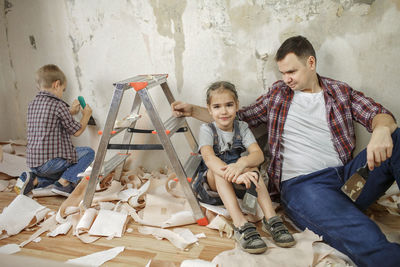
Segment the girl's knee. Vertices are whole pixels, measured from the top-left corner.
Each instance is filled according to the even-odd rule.
[[[207,170],[207,172],[206,176],[207,182],[210,187],[213,191],[216,191],[217,189],[216,184],[216,180],[215,182],[216,177],[215,177],[213,172],[211,170]],[[219,178],[218,176],[217,179]],[[221,179],[223,179],[222,177]]]

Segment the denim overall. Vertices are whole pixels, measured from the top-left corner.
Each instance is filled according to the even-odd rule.
[[[215,155],[223,161],[228,164],[235,163],[240,157],[242,152],[246,150],[242,143],[242,138],[240,134],[239,125],[238,120],[234,119],[234,134],[233,138],[232,147],[228,150],[220,153],[219,143],[219,139],[216,128],[212,122],[207,125],[212,129],[213,135],[213,148]],[[207,182],[206,172],[208,168],[202,160],[199,170],[198,176],[196,180],[193,185],[193,190],[197,193],[197,197],[199,201],[207,204],[216,205],[223,205],[223,203],[217,192],[212,191],[209,186]],[[242,198],[246,192],[246,188],[242,185],[233,184],[235,192],[237,197]]]

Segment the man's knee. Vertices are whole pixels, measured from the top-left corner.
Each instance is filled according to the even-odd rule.
[[[393,143],[394,142],[399,142],[400,140],[400,128],[397,128],[392,134]]]

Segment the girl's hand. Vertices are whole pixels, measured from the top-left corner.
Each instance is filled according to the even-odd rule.
[[[232,182],[232,180],[237,178],[240,174],[241,175],[246,167],[238,162],[234,163],[232,163],[225,166],[220,169],[224,172],[223,178],[228,181],[231,182]]]
[[[177,101],[176,101],[171,104],[171,108],[174,116],[177,117],[191,117],[193,112],[193,105],[188,103]]]
[[[258,181],[259,177],[257,172],[246,172],[236,177],[238,178],[233,179],[232,182],[238,184],[244,184],[247,189],[249,189],[251,185],[251,183],[254,183],[257,189],[258,187],[259,189]]]

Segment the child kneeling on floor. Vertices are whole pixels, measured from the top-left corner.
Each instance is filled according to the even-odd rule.
[[[258,232],[255,225],[247,221],[241,210],[236,197],[243,198],[246,188],[250,188],[251,183],[255,184],[258,195],[257,200],[264,214],[262,230],[270,234],[277,245],[283,247],[289,247],[294,245],[295,241],[280,217],[276,214],[263,179],[259,177],[257,166],[263,162],[264,156],[246,122],[236,120],[239,103],[235,86],[228,82],[220,81],[214,83],[208,88],[206,96],[208,110],[214,121],[201,126],[199,137],[199,147],[203,160],[198,177],[193,186],[199,200],[205,203],[215,205],[224,205],[232,218],[234,226],[234,236],[241,249],[250,253],[262,253],[267,250],[267,246]],[[247,150],[248,156],[240,155]]]
[[[23,172],[19,178],[14,189],[19,194],[27,195],[33,190],[50,190],[55,194],[67,196],[73,191],[80,178],[76,176],[80,173],[84,172],[94,159],[94,150],[88,147],[74,147],[71,141],[70,135],[79,136],[84,132],[92,112],[91,107],[87,105],[81,110],[78,100],[74,101],[71,108],[62,99],[63,94],[66,89],[67,83],[64,73],[60,70],[58,66],[49,64],[42,67],[36,72],[36,80],[39,91],[34,100],[28,105],[27,124],[27,164],[32,172]],[[80,109],[82,112],[82,117],[79,123],[71,116],[78,113]]]

